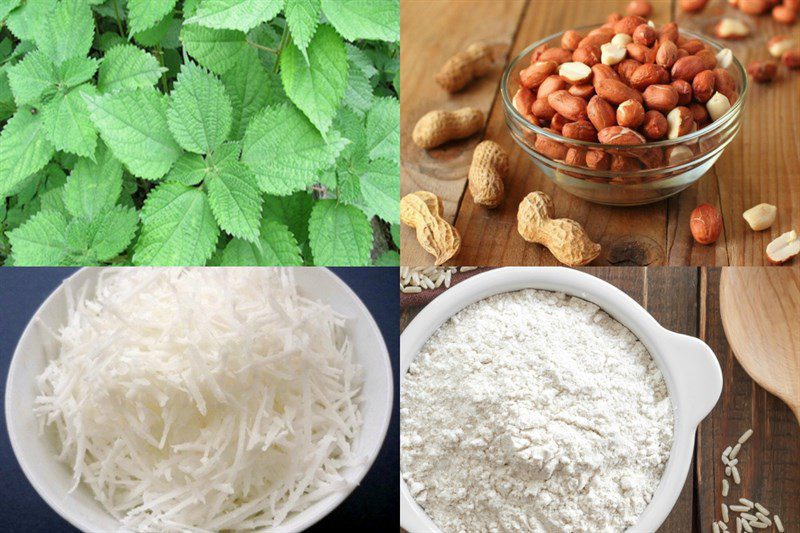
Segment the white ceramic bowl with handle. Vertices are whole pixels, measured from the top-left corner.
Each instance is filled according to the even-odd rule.
[[[548,267],[517,267],[492,270],[475,276],[449,289],[426,306],[405,329],[401,336],[400,386],[412,361],[427,340],[443,323],[468,305],[496,294],[526,289],[537,289],[561,292],[592,302],[628,328],[648,349],[664,376],[675,415],[673,444],[663,475],[651,501],[629,532],[654,532],[662,524],[674,506],[684,485],[692,461],[696,428],[718,401],[722,388],[721,368],[712,350],[700,339],[666,330],[642,307],[625,293],[605,281],[577,270]],[[441,533],[439,529],[415,501],[401,475],[400,516],[401,526],[412,533]]]
[[[36,378],[44,369],[55,348],[54,343],[36,322],[40,320],[55,331],[66,322],[67,314],[67,292],[64,287],[69,285],[76,296],[84,285],[92,296],[101,268],[83,268],[69,278],[45,300],[25,329],[16,348],[11,364],[6,385],[5,410],[9,436],[15,454],[26,476],[41,497],[62,517],[76,527],[87,532],[106,532],[119,530],[119,522],[96,501],[88,488],[82,484],[72,493],[68,492],[73,483],[71,467],[57,460],[58,446],[56,436],[49,431],[40,436],[38,421],[33,411],[34,399],[37,395]],[[377,457],[387,432],[393,403],[393,379],[389,355],[382,335],[370,312],[353,291],[332,272],[324,268],[295,268],[294,272],[301,294],[329,303],[335,311],[349,318],[346,325],[347,333],[353,343],[355,359],[363,368],[364,378],[362,412],[364,423],[354,448],[357,455],[364,458],[361,464],[345,472],[347,478],[357,484],[362,480]],[[332,494],[303,511],[290,517],[279,527],[270,531],[285,533],[302,531],[326,516],[350,494],[349,490]]]

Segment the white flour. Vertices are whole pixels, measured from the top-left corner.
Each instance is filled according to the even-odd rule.
[[[668,458],[673,432],[673,414],[664,379],[647,350],[629,330],[593,304],[564,294],[537,290],[527,290],[490,297],[465,308],[435,332],[421,350],[404,379],[401,392],[401,471],[415,499],[444,532],[557,531],[619,532],[633,525],[652,497]]]

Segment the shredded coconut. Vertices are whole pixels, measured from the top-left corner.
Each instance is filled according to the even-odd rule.
[[[322,498],[353,485],[343,472],[359,460],[351,449],[363,421],[359,409],[361,377],[344,330],[344,320],[327,305],[300,295],[291,269],[104,269],[94,296],[68,294],[69,321],[55,334],[59,350],[38,380],[40,392],[35,408],[43,430],[54,430],[61,446],[60,458],[73,467],[75,485],[87,484],[98,501],[127,528],[142,531],[209,531],[273,527]]]
[[[645,346],[626,328],[592,303],[563,294],[534,289],[496,295],[468,306],[440,327],[419,352],[403,381],[401,392],[401,470],[414,498],[444,532],[549,531],[621,531],[634,524],[653,496],[665,467],[672,441],[674,416],[664,379]]]

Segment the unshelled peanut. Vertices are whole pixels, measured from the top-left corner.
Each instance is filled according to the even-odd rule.
[[[468,176],[469,189],[476,204],[495,209],[503,200],[505,195],[504,179],[508,172],[509,166],[508,155],[502,147],[493,141],[487,140],[480,143],[475,149]]]
[[[460,249],[461,239],[458,230],[442,218],[443,210],[441,199],[434,194],[426,191],[418,191],[402,197],[400,204],[400,214],[401,222],[415,229],[417,240],[424,249],[435,257],[435,264],[440,265],[456,255]]]
[[[465,50],[449,58],[436,75],[436,81],[446,91],[453,93],[461,90],[474,79],[485,75],[491,70],[493,60],[491,47],[485,43],[480,42],[472,44]]]
[[[554,218],[554,207],[551,199],[544,192],[536,191],[527,195],[520,204],[517,217],[519,233],[526,241],[543,245],[548,248],[557,260],[568,266],[578,266],[585,265],[597,258],[601,250],[601,246],[590,239],[581,225],[575,220]]]
[[[484,125],[484,114],[479,110],[472,108],[463,108],[455,111],[434,110],[424,115],[416,124],[412,134],[413,141],[421,148],[430,149],[439,146],[451,140],[465,138],[477,133]]]

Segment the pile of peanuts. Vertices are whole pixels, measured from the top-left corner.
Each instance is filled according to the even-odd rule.
[[[602,26],[583,35],[573,29],[564,32],[559,47],[538,46],[532,53],[530,65],[519,73],[520,87],[512,101],[518,112],[529,121],[567,138],[619,146],[640,144],[683,136],[707,125],[723,116],[738,98],[737,86],[727,67],[732,63],[732,53],[727,48],[716,54],[702,41],[681,36],[676,22],[668,23],[657,29],[642,16],[613,13]],[[538,152],[571,165],[600,170],[630,171],[678,163],[694,156],[691,148],[679,145],[666,149],[636,150],[627,155],[572,146],[538,135],[533,146]]]

